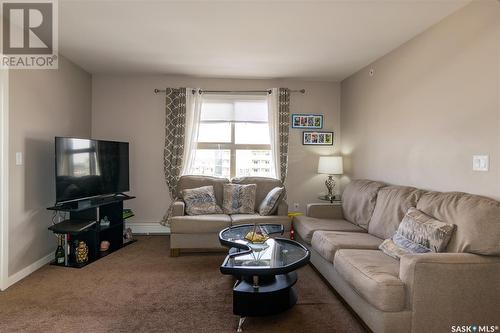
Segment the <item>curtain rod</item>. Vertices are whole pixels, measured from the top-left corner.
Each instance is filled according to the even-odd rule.
[[[271,90],[269,89],[267,90],[199,90],[200,93],[264,93],[271,94]],[[295,93],[299,93],[303,94],[307,91],[305,89],[302,89],[298,90],[290,90],[290,92]],[[157,94],[162,92],[163,93],[167,91],[164,89],[154,89],[154,93]],[[193,95],[196,91],[197,90],[192,90]]]

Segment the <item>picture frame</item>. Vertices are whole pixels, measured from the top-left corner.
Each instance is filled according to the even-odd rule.
[[[334,132],[332,131],[303,131],[303,140],[302,144],[305,145],[318,145],[322,146],[329,145],[327,146],[333,145],[334,139]]]
[[[323,115],[319,114],[292,114],[292,121],[291,119],[292,128],[305,129],[322,129],[323,127]]]

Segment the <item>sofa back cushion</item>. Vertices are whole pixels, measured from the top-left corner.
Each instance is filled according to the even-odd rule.
[[[222,209],[217,204],[215,198],[213,186],[210,185],[197,188],[189,189],[184,189],[181,194],[183,199],[185,203],[185,210],[187,215],[195,215],[218,214],[222,214]]]
[[[423,193],[423,191],[412,187],[398,186],[387,186],[380,189],[377,196],[376,203],[369,225],[368,230],[369,233],[380,238],[385,239],[391,238],[397,230],[399,225],[409,208],[416,207],[418,200]]]
[[[253,214],[255,211],[255,202],[256,184],[248,184],[244,185],[240,184],[224,184],[223,212],[226,214]]]
[[[186,176],[181,176],[178,182],[177,190],[179,198],[182,198],[182,191],[186,189],[190,189],[197,188],[204,186],[213,186],[216,200],[217,203],[221,208],[223,204],[223,185],[229,183],[228,179],[224,178],[196,175],[184,175]]]
[[[256,184],[257,186],[255,198],[255,205],[254,210],[259,212],[259,207],[262,202],[266,197],[269,192],[276,187],[283,187],[283,183],[279,179],[264,177],[240,177],[231,179],[231,183],[243,185],[248,184]]]
[[[456,229],[447,247],[446,252],[464,252],[487,255],[500,255],[500,202],[481,196],[457,192],[439,193],[441,192],[427,192],[422,195],[417,204],[417,208],[426,214],[446,223],[455,224]]]
[[[360,226],[365,229],[368,229],[368,225],[375,207],[376,200],[378,191],[386,185],[380,182],[367,180],[352,180],[346,187],[343,193],[342,198],[343,202],[342,205],[344,218],[350,222]]]

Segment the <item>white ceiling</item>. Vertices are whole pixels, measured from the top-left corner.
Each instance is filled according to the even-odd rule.
[[[293,78],[327,80],[341,80],[407,41],[470,1],[466,0],[422,0],[312,1],[120,1],[88,1],[60,0],[59,11],[60,52],[91,73],[135,73],[174,74],[209,77],[264,78]]]

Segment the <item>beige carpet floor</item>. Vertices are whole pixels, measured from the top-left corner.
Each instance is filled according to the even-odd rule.
[[[169,236],[143,236],[137,242],[81,269],[71,269],[47,265],[0,294],[0,332],[220,332],[236,332],[238,317],[232,314],[232,292],[233,278],[219,273],[219,267],[225,254],[192,254],[174,258],[169,257]],[[299,277],[296,287],[299,299],[295,307],[281,314],[268,317],[248,318],[244,326],[244,332],[364,332],[363,328],[310,266],[305,266],[298,271]]]

